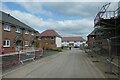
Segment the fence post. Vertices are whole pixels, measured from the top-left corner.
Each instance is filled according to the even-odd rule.
[[[36,50],[34,48],[34,59],[35,61],[37,57],[36,56]]]
[[[18,51],[18,61],[20,61],[20,55]]]
[[[113,74],[112,69],[112,64],[111,63],[113,59],[112,57],[111,50],[111,40],[109,39],[107,39],[108,45],[109,53],[107,61],[109,65],[109,71],[108,71],[104,73]]]
[[[16,47],[17,49],[18,50],[16,50],[18,54],[17,53],[19,63],[20,61],[20,49],[19,51],[18,46]]]

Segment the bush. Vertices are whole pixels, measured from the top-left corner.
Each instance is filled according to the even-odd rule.
[[[49,50],[55,51],[62,52],[62,49],[60,48],[53,48]]]

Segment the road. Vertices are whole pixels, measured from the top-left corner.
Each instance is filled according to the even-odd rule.
[[[30,63],[20,67],[11,72],[10,72],[3,76],[3,78],[104,78],[104,76],[100,70],[95,66],[89,58],[88,58],[86,53],[84,53],[84,51],[77,49],[74,49],[70,50],[64,50],[64,51],[57,54],[52,55],[41,59]]]

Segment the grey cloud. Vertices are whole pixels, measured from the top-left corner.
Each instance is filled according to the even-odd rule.
[[[50,15],[50,16],[55,13],[56,13],[63,16],[78,16],[83,18],[86,17],[94,17],[100,9],[104,3],[105,4],[109,2],[19,2],[16,4],[18,4],[24,7],[24,8],[32,13],[40,13],[46,15]],[[113,2],[111,5],[113,6],[110,8],[115,8],[117,4],[115,3],[117,2]]]
[[[94,2],[88,3],[68,3],[70,2],[62,3],[37,3],[35,2],[34,4],[30,3],[30,4],[26,2],[27,3],[16,3],[19,4],[25,8],[30,12],[32,13],[30,13],[22,12],[18,10],[11,10],[8,8],[6,8],[5,12],[7,12],[11,14],[13,16],[30,26],[36,29],[37,30],[42,31],[46,29],[54,29],[59,32],[62,36],[68,36],[66,35],[71,36],[71,35],[78,36],[87,36],[93,29],[93,22],[95,14],[99,11],[98,8],[99,5],[100,7],[104,4],[102,3],[92,3]],[[46,14],[50,12],[50,14],[58,13],[59,14],[63,16],[80,16],[83,18],[76,20],[69,20],[57,21],[50,18],[51,19],[48,19],[44,20],[44,19],[34,15],[34,13],[41,13],[46,15]],[[114,6],[116,6],[115,3]],[[111,8],[113,8],[112,6]],[[4,6],[5,8],[5,5]]]
[[[53,3],[46,3],[44,4],[45,8],[45,10],[53,12],[57,12],[56,13],[61,15],[64,16],[79,16],[83,18],[86,17],[94,17],[96,13],[98,10],[98,6],[100,6],[104,3],[100,2],[102,3],[94,2],[88,2],[90,3],[86,2],[55,2]]]

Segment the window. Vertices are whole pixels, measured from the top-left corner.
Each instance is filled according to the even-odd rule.
[[[20,33],[20,31],[21,33],[20,28],[17,27],[16,30],[17,33]]]
[[[29,31],[27,30],[26,29],[25,34],[29,34]]]
[[[68,41],[67,41],[68,43],[70,42]]]
[[[9,31],[11,31],[11,29],[10,25],[6,25],[5,23],[4,28],[4,30]]]
[[[3,45],[3,47],[10,47],[10,40],[4,40]]]
[[[51,40],[54,40],[54,37],[51,37]]]
[[[41,37],[38,37],[38,40],[41,40]]]
[[[46,40],[47,40],[51,39],[48,37],[43,38]]]
[[[33,31],[31,35],[34,35],[34,33]]]
[[[26,41],[24,42],[25,46],[29,46],[29,41]]]

